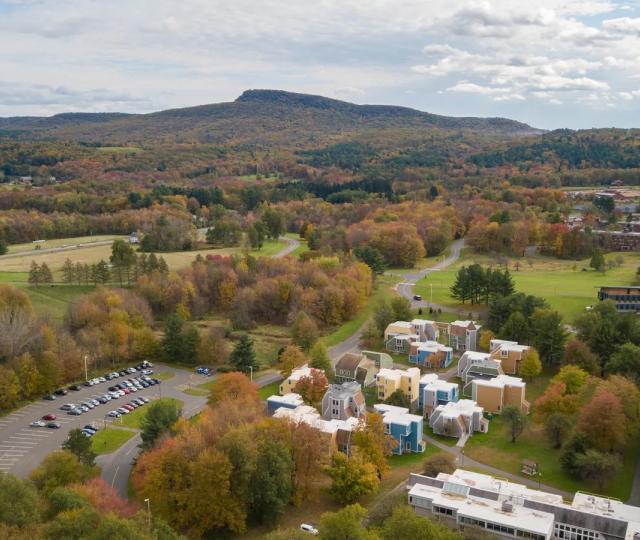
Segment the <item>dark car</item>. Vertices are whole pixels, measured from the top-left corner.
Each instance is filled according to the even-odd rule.
[[[54,394],[59,396],[63,396],[68,394],[68,391],[65,389],[58,389],[54,391]]]
[[[81,389],[81,387],[79,385],[75,384],[70,386],[69,385],[69,390],[76,391],[80,391]]]
[[[56,400],[58,398],[53,394],[49,394],[51,395],[46,395],[42,398],[45,400],[50,401]]]
[[[111,391],[115,391],[119,389],[117,385],[113,385],[113,386],[108,387],[108,390]]]
[[[422,296],[420,295],[414,295],[413,298],[413,300],[418,301],[422,301]]]
[[[83,414],[83,411],[77,408],[76,409],[72,409],[67,412],[68,415],[79,416]]]
[[[61,428],[61,424],[58,422],[48,422],[46,425],[47,428],[53,429],[57,429]]]

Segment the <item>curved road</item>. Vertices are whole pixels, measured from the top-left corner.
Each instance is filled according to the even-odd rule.
[[[403,275],[404,281],[398,284],[397,289],[398,293],[411,301],[412,307],[417,308],[430,306],[427,302],[413,300],[413,286],[421,279],[433,272],[445,269],[457,261],[460,257],[461,251],[464,246],[464,239],[460,239],[452,243],[450,254],[440,262],[433,266],[418,271]],[[334,363],[344,354],[351,351],[359,349],[361,337],[368,322],[365,322],[356,332],[338,344],[329,349],[329,354]]]

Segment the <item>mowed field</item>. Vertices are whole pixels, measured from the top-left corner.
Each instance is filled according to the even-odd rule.
[[[55,239],[49,239],[37,244],[33,242],[9,245],[8,250],[9,254],[33,251],[39,245],[41,249],[60,248],[66,246],[71,246],[81,244],[89,244],[97,242],[110,241],[120,238],[126,238],[125,236],[119,235],[95,235],[91,236],[85,236],[69,238]]]
[[[27,272],[30,267],[32,260],[39,264],[46,263],[54,273],[56,279],[60,279],[59,272],[67,258],[74,263],[91,264],[104,260],[108,262],[111,254],[111,244],[96,246],[85,246],[53,252],[30,252],[22,256],[0,256],[0,272]],[[241,247],[232,247],[234,248],[204,249],[191,251],[159,253],[164,258],[171,269],[179,269],[189,265],[199,255],[205,256],[216,254],[228,255],[241,253],[245,250]],[[249,250],[249,253],[255,256],[272,256],[286,246],[286,242],[279,240],[277,241],[265,241],[261,250]],[[68,245],[82,243],[82,239],[72,238],[59,241]]]
[[[640,263],[640,254],[632,253],[614,253],[606,255],[607,260],[620,256],[625,260],[620,267],[601,273],[589,268],[589,259],[581,261],[565,261],[542,257],[534,257],[527,259],[509,259],[508,265],[518,291],[545,298],[553,309],[558,310],[564,317],[566,322],[571,322],[589,306],[597,302],[598,287],[604,285],[630,285],[634,283],[636,270]],[[447,270],[435,272],[419,282],[414,289],[416,293],[422,295],[425,301],[430,301],[433,290],[433,303],[459,309],[463,312],[471,310],[477,311],[478,306],[463,305],[451,298],[450,287],[454,283],[457,270],[462,266],[476,263],[497,266],[496,260],[486,256],[466,252],[459,262]],[[514,265],[517,261],[521,265],[518,271]]]

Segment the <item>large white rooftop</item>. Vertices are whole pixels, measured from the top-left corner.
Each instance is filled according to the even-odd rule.
[[[311,376],[312,372],[315,368],[310,368],[307,363],[298,368],[294,369],[287,379],[291,381],[298,381],[302,378]]]
[[[473,385],[498,388],[503,388],[506,386],[510,386],[525,387],[526,383],[520,378],[502,374],[493,378],[487,379],[474,379],[472,382]]]
[[[440,379],[437,374],[432,373],[424,374],[419,383],[425,385],[425,389],[428,388],[438,390],[442,390],[449,391],[451,388],[458,387],[458,384]]]
[[[393,369],[383,368],[378,371],[377,377],[392,380],[399,380],[403,377],[410,377],[412,378],[420,375],[420,369],[412,367],[405,370],[397,369]]]
[[[374,409],[383,416],[385,422],[407,426],[414,422],[418,422],[422,423],[423,417],[409,413],[409,409],[392,405],[382,404],[375,404]]]
[[[438,342],[434,341],[427,341],[419,343],[417,347],[418,352],[421,350],[433,352],[444,351],[452,351],[453,349]]]
[[[299,394],[295,393],[288,393],[281,396],[279,395],[273,395],[267,398],[267,402],[289,405],[298,406],[304,404],[304,400]]]
[[[274,414],[274,418],[285,418],[295,422],[303,422],[324,433],[332,434],[336,432],[340,429],[347,431],[353,430],[359,422],[358,418],[352,417],[345,420],[331,419],[333,420],[324,420],[315,408],[307,405],[302,405],[293,409],[285,408],[278,408]]]
[[[437,406],[435,411],[439,411],[442,416],[446,418],[456,418],[461,415],[465,416],[469,416],[477,412],[481,414],[484,409],[478,405],[474,400],[463,399],[456,402],[449,402]]]

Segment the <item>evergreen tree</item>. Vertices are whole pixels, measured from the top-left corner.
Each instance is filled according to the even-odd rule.
[[[241,372],[248,372],[250,367],[255,367],[256,363],[255,353],[252,340],[248,334],[242,334],[238,342],[234,348],[229,358],[229,363],[236,369]]]
[[[528,320],[521,312],[517,311],[512,313],[501,328],[499,334],[502,339],[516,341],[520,343],[527,343],[530,335],[530,329]]]
[[[174,312],[166,318],[165,325],[165,333],[162,342],[162,349],[166,360],[171,361],[181,360],[183,353],[183,333],[182,333],[184,322],[182,318]]]
[[[334,380],[335,376],[333,365],[327,351],[326,347],[322,341],[317,341],[312,347],[309,353],[310,363],[310,367],[323,370],[330,383]]]
[[[75,279],[78,285],[82,285],[83,281],[83,279],[84,269],[82,264],[78,262],[75,266]]]
[[[93,447],[91,439],[86,436],[80,429],[72,429],[69,433],[68,437],[62,446],[62,448],[69,451],[75,455],[82,464],[90,466],[95,465],[96,454],[92,450]]]
[[[41,281],[43,283],[47,283],[49,284],[53,282],[53,276],[51,271],[47,264],[43,262],[40,267],[40,271]]]
[[[590,267],[598,271],[604,271],[605,265],[605,260],[603,255],[601,251],[597,248],[593,251],[590,263]]]
[[[290,501],[292,494],[292,477],[293,465],[290,451],[278,442],[270,440],[262,444],[257,456],[255,472],[251,483],[252,489],[251,507],[253,516],[259,523],[274,523],[281,517]]]
[[[374,274],[383,274],[386,268],[385,260],[383,255],[376,247],[368,246],[358,247],[354,249],[354,255],[360,260],[370,267]]]
[[[107,263],[104,260],[100,260],[96,265],[96,275],[97,283],[101,284],[105,284],[109,282],[111,278],[109,267]]]
[[[161,256],[158,261],[158,269],[161,274],[166,275],[169,273],[169,269],[168,265],[163,257]]]
[[[124,284],[125,279],[130,286],[131,282],[131,270],[135,261],[135,253],[130,244],[123,240],[119,239],[114,241],[112,245],[112,253],[110,257],[110,260],[113,266],[115,274],[121,286]]]
[[[71,260],[67,258],[62,268],[63,279],[64,283],[69,284],[74,283],[75,279],[75,268]]]
[[[259,222],[252,225],[248,228],[247,235],[249,243],[252,249],[261,249],[263,246],[265,237],[264,228],[260,222]]]
[[[29,284],[32,285],[39,286],[42,282],[41,276],[40,267],[35,261],[32,261],[31,264],[28,279]]]

